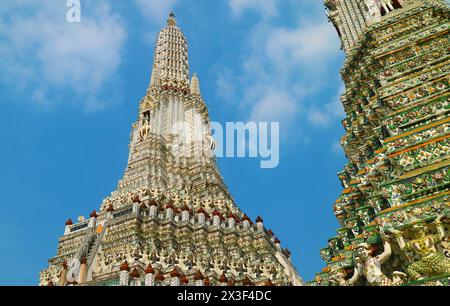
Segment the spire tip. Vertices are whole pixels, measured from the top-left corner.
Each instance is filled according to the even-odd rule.
[[[176,23],[175,14],[172,12],[171,11],[169,15],[168,22],[167,20],[168,25],[176,25]]]

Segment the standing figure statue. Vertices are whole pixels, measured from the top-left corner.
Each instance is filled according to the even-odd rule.
[[[382,272],[381,265],[388,260],[392,253],[390,244],[389,237],[382,233],[381,232],[381,237],[383,241],[384,250],[382,254],[375,256],[372,255],[373,252],[371,248],[367,243],[363,243],[357,246],[356,251],[356,260],[355,275],[359,275],[357,277],[361,274],[365,277],[368,283],[372,286],[390,286],[399,285],[390,279]]]
[[[407,270],[410,277],[415,280],[420,280],[426,276],[438,276],[446,273],[450,273],[450,259],[443,254],[437,251],[435,244],[440,243],[445,240],[446,236],[444,228],[441,221],[442,216],[439,216],[434,222],[437,230],[437,234],[431,235],[427,233],[427,227],[422,220],[411,226],[411,231],[414,236],[413,240],[406,243],[401,232],[396,230],[391,231],[396,235],[397,241],[401,250],[413,252],[421,258],[410,265]]]
[[[381,4],[385,11],[387,13],[394,10],[395,9],[393,5],[392,0],[380,0]]]
[[[147,139],[149,135],[150,131],[150,126],[149,119],[147,118],[145,118],[142,126],[139,131],[139,140],[143,141]]]

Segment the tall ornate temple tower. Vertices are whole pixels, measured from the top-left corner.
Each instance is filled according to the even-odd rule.
[[[337,235],[329,239],[327,247],[321,250],[321,255],[328,265],[310,285],[434,285],[449,284],[450,268],[449,222],[450,152],[450,124],[449,81],[450,60],[449,37],[450,28],[448,3],[438,0],[324,0],[328,15],[337,30],[346,53],[346,59],[342,74],[346,89],[341,99],[347,115],[343,123],[346,133],[342,140],[342,146],[349,161],[339,176],[344,189],[334,206],[335,214],[341,226],[337,231]]]
[[[271,230],[266,229],[260,216],[254,223],[236,206],[223,181],[213,156],[214,142],[210,134],[208,110],[201,96],[199,80],[195,75],[190,79],[187,40],[177,26],[175,18],[171,13],[165,28],[159,34],[155,49],[153,70],[149,87],[139,106],[138,120],[132,125],[128,165],[116,191],[104,200],[98,212],[93,211],[87,220],[80,218],[77,223],[67,220],[64,234],[59,240],[57,255],[49,260],[49,267],[40,273],[40,285],[139,285],[152,286],[175,285],[301,285],[302,281],[290,261],[290,251],[280,248],[280,243]]]

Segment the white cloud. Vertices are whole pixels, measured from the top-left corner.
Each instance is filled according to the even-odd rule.
[[[231,9],[235,16],[240,17],[244,11],[248,10],[252,10],[258,12],[262,17],[266,18],[274,16],[278,14],[277,7],[277,0],[229,0],[229,5]]]
[[[283,70],[290,69],[293,67],[301,65],[303,70],[307,70],[308,74],[313,74],[320,73],[326,66],[336,53],[336,34],[330,24],[326,23],[306,23],[302,22],[298,27],[293,29],[281,28],[274,28],[268,34],[267,40],[265,44],[265,51],[268,58],[278,67]]]
[[[233,70],[225,65],[223,69],[217,69],[216,83],[218,94],[223,100],[239,104],[240,111],[247,112],[249,120],[268,120],[279,121],[285,129],[295,130],[297,135],[304,124],[326,126],[330,120],[338,118],[342,115],[342,106],[338,105],[339,100],[335,99],[330,103],[323,105],[323,100],[313,98],[321,95],[324,88],[330,89],[328,82],[335,79],[335,75],[329,73],[333,64],[341,58],[339,38],[332,26],[327,20],[320,1],[285,1],[273,0],[269,1],[251,0],[228,0],[229,7],[234,15],[239,17],[244,13],[251,10],[259,13],[262,17],[259,22],[251,27],[246,34],[240,55],[242,59],[240,67]],[[283,14],[283,21],[278,13],[286,9],[290,9],[294,17],[299,19],[293,21],[286,19],[292,14]],[[240,86],[230,88],[226,80],[230,76],[234,76],[230,79]]]
[[[274,92],[272,89],[268,89],[268,91],[264,92],[257,103],[256,103],[252,109],[250,117],[252,121],[265,121],[286,122],[290,122],[297,113],[299,109],[297,104],[294,98],[287,92],[278,90]]]
[[[217,77],[215,83],[218,95],[225,101],[230,104],[234,104],[238,101],[234,100],[237,89],[236,80],[237,76],[233,72],[231,69],[225,67],[225,68],[218,70],[216,68],[216,73]]]
[[[330,63],[337,58],[338,43],[332,28],[326,23],[302,23],[292,29],[274,26],[269,23],[260,23],[253,28],[248,36],[248,52],[244,55],[240,71],[231,71],[226,67],[226,73],[218,74],[216,82],[218,86],[219,95],[227,101],[240,101],[241,107],[249,110],[249,115],[251,120],[263,118],[282,122],[288,125],[293,122],[297,115],[301,114],[303,109],[311,108],[304,105],[304,99],[319,92],[327,80],[327,72]],[[318,111],[310,114],[311,118],[314,122],[325,122],[325,115]],[[230,89],[226,79],[233,80],[239,80],[239,92],[234,88]],[[334,105],[325,106],[326,115],[339,114]]]
[[[48,101],[51,92],[53,97],[72,92],[85,110],[92,111],[106,107],[107,102],[97,96],[107,83],[113,81],[115,74],[121,63],[121,51],[127,36],[120,17],[111,11],[109,4],[104,1],[82,2],[81,23],[68,23],[66,19],[67,9],[65,1],[51,0],[30,2],[21,1],[7,5],[0,11],[0,64],[4,73],[0,80],[12,86],[21,91],[26,90],[30,92],[31,100],[37,103],[48,105],[64,101]]]
[[[143,29],[142,40],[144,43],[153,46],[158,35],[160,28],[165,25],[165,21],[168,19],[169,15],[174,9],[175,5],[177,4],[178,0],[133,0],[134,5],[136,6],[139,11],[141,15],[146,21],[149,26]]]
[[[316,126],[327,126],[331,123],[336,121],[336,120],[340,119],[342,120],[345,116],[345,112],[340,99],[341,96],[344,91],[344,86],[342,86],[337,93],[333,100],[329,103],[320,108],[316,106],[312,106],[308,113],[308,118],[311,123]]]
[[[170,12],[176,4],[177,0],[134,0],[134,2],[140,11],[143,16],[147,17],[151,21],[153,21],[158,24],[166,20]]]

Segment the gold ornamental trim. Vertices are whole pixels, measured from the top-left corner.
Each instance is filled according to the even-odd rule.
[[[445,123],[450,122],[450,117],[448,117],[440,120],[423,126],[412,130],[408,132],[397,135],[386,139],[385,142],[385,143],[389,143],[394,141],[411,135],[428,129],[433,127],[438,126]]]
[[[430,144],[438,142],[446,139],[450,137],[450,134],[430,140],[418,145],[413,146],[403,150],[393,153],[388,155],[389,158],[392,158],[397,156],[426,146]]]
[[[412,206],[423,203],[424,202],[432,200],[436,198],[442,197],[448,195],[450,195],[450,191],[446,191],[446,192],[421,199],[417,200],[398,206],[390,208],[380,212],[379,215],[380,216],[384,215],[385,214],[399,210],[401,210],[407,207]],[[448,202],[447,205],[450,205]]]

